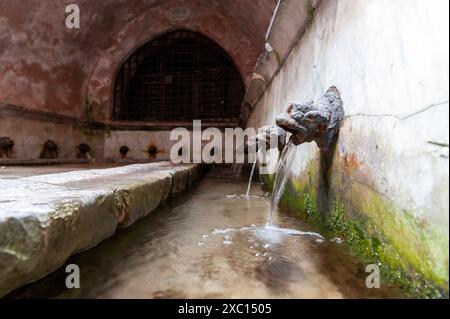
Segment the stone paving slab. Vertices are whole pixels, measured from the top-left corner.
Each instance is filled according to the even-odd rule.
[[[184,190],[201,176],[200,165],[183,165],[175,166],[167,162],[146,164],[138,164],[105,169],[96,169],[12,178],[3,178],[0,171],[0,297],[27,283],[37,280],[58,268],[73,254],[90,248],[114,234],[117,228],[129,226],[139,219],[147,215],[172,194]]]

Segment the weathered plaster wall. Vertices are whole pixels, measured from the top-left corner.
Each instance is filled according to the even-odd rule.
[[[448,2],[443,0],[428,1],[422,0],[331,0],[323,1],[307,31],[299,41],[250,116],[248,126],[260,127],[274,122],[275,116],[284,111],[290,101],[304,102],[316,99],[334,84],[341,91],[346,116],[337,145],[330,174],[325,176],[320,168],[320,154],[315,144],[305,144],[298,147],[297,159],[292,169],[293,181],[300,202],[306,194],[314,196],[323,214],[335,203],[343,203],[347,216],[360,224],[367,234],[381,240],[380,254],[386,257],[384,261],[399,266],[411,275],[418,273],[448,292],[449,170],[449,85]]]
[[[264,35],[276,4],[276,0],[192,0],[188,1],[176,0],[108,0],[100,1],[82,0],[76,1],[81,10],[81,29],[69,29],[65,28],[66,6],[74,1],[67,0],[50,0],[44,1],[24,0],[18,1],[0,0],[0,137],[8,136],[16,141],[14,159],[33,159],[38,156],[43,143],[49,138],[58,142],[62,149],[61,158],[73,158],[78,144],[83,141],[91,141],[98,159],[104,158],[101,145],[105,143],[106,157],[118,158],[117,142],[122,143],[118,136],[129,139],[128,143],[135,144],[131,151],[134,158],[147,157],[139,151],[143,147],[141,140],[154,140],[162,146],[165,142],[158,137],[166,135],[165,131],[155,132],[154,128],[146,132],[131,130],[124,134],[122,129],[116,133],[111,129],[95,130],[97,138],[93,141],[84,132],[88,122],[98,121],[109,126],[111,122],[112,96],[114,80],[123,62],[141,45],[163,33],[181,28],[202,33],[218,43],[232,57],[245,82],[250,78],[258,56],[264,47]],[[11,116],[3,109],[12,107],[24,108],[17,113],[23,113],[27,110],[71,117],[81,125],[63,124],[52,118],[34,121],[24,120],[22,115]]]
[[[113,160],[120,157],[119,149],[122,145],[126,145],[130,150],[125,159],[142,160],[148,160],[150,159],[159,161],[164,160],[171,161],[170,154],[172,147],[177,147],[175,151],[179,149],[181,143],[184,150],[190,153],[190,162],[194,162],[194,149],[192,133],[192,127],[187,128],[189,136],[189,141],[182,140],[180,137],[170,141],[171,130],[157,131],[112,131],[105,136],[104,156],[106,160]],[[225,135],[222,129],[222,159],[225,160]],[[213,138],[205,139],[201,141],[200,151],[205,150],[202,148],[211,142]],[[148,151],[150,146],[155,146],[157,149],[156,157],[151,156]],[[209,151],[213,146],[209,144],[205,151]],[[220,144],[219,140],[214,140],[214,146],[216,142]],[[207,127],[202,127],[203,131]],[[214,151],[218,150],[217,146]]]
[[[158,131],[154,132],[138,131],[112,131],[105,137],[105,158],[110,159],[114,159],[120,157],[119,149],[122,145],[126,145],[130,150],[126,157],[129,159],[151,159],[150,155],[148,152],[149,145],[157,146],[157,151],[156,160],[170,160],[170,148],[173,144],[169,141],[170,131]]]
[[[178,5],[188,8],[186,17],[180,20],[171,17],[171,10],[174,6],[170,1],[143,13],[127,24],[120,30],[111,46],[102,53],[97,60],[88,83],[87,99],[95,108],[90,111],[95,119],[103,120],[109,118],[112,107],[112,93],[114,82],[110,79],[114,79],[121,65],[135,50],[148,41],[168,31],[183,28],[202,33],[218,43],[228,53],[235,63],[245,82],[249,80],[258,56],[264,46],[264,39],[263,35],[272,13],[273,7],[269,0],[267,4],[253,8],[262,14],[257,16],[251,15],[249,11],[247,16],[243,16],[246,11],[243,7],[254,6],[256,2],[244,2],[239,5],[236,1],[226,1],[230,7],[222,11],[223,2],[216,3],[198,0],[194,0]],[[260,33],[247,34],[250,29]]]
[[[24,0],[20,1],[0,0],[0,102],[79,117],[83,116],[87,96],[93,95],[106,109],[96,110],[98,114],[109,114],[108,106],[106,102],[110,101],[111,87],[120,64],[138,47],[155,36],[168,30],[184,28],[203,33],[219,43],[230,55],[234,60],[244,78],[250,76],[258,55],[264,46],[264,35],[275,5],[276,0],[254,1],[227,1],[194,0],[188,2],[179,0],[139,0],[133,1],[113,0],[97,1],[81,0],[76,2],[81,8],[81,29],[66,29],[65,24],[65,7],[74,1],[66,0],[54,0],[42,1]]]
[[[101,130],[92,129],[77,125],[61,124],[24,119],[18,120],[14,118],[2,117],[0,114],[0,137],[7,136],[13,139],[15,144],[13,149],[12,160],[38,160],[44,144],[48,140],[54,141],[58,146],[58,159],[77,159],[78,145],[84,143],[90,146],[91,150],[91,156],[97,159],[104,159],[104,137],[105,133]]]

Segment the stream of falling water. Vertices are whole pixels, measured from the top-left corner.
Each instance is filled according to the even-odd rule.
[[[276,211],[287,182],[290,172],[291,167],[295,158],[296,154],[297,146],[289,142],[284,148],[277,165],[276,172],[275,180],[272,193],[271,206],[266,224],[267,227],[273,227],[273,216]]]
[[[256,158],[254,162],[255,163],[253,163],[249,179],[246,193],[246,197],[249,197],[250,195],[250,191],[253,177],[257,162]]]
[[[218,178],[212,173],[186,192],[173,196],[145,218],[129,227],[119,229],[115,235],[90,250],[74,255],[58,270],[44,278],[12,293],[6,298],[349,298],[396,297],[398,292],[383,285],[378,289],[365,288],[365,266],[348,254],[342,244],[322,237],[307,223],[299,219],[296,214],[279,208],[274,217],[274,221],[279,228],[275,231],[264,226],[270,206],[270,201],[261,191],[253,190],[254,195],[249,199],[242,196],[229,198],[225,195],[242,193],[247,184],[246,178],[238,180],[222,177]],[[67,264],[77,264],[80,269],[80,289],[67,289],[65,283],[67,275],[65,269]]]

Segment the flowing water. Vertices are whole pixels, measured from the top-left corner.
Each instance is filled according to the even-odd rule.
[[[293,213],[281,209],[273,216],[274,222],[279,228],[264,226],[270,206],[270,198],[262,196],[247,198],[226,196],[241,193],[246,186],[246,180],[217,179],[210,175],[188,191],[175,196],[164,203],[148,216],[130,227],[118,230],[116,234],[90,250],[71,257],[65,264],[79,264],[81,276],[81,288],[69,290],[65,287],[65,266],[39,281],[24,287],[10,294],[8,298],[218,298],[349,298],[398,297],[396,290],[383,286],[379,289],[369,289],[365,287],[365,267],[348,254],[344,246],[330,239],[325,239],[312,228]]]
[[[257,162],[256,158],[254,162],[255,163],[253,163],[249,179],[247,187],[246,196],[247,197],[251,196],[250,195],[250,191],[253,177]]]
[[[289,142],[285,147],[282,152],[276,169],[276,175],[272,193],[271,207],[266,224],[269,227],[273,226],[273,216],[276,211],[287,182],[292,164],[295,158],[296,154],[297,146]]]

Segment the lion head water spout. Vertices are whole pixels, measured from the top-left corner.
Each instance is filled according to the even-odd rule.
[[[290,105],[285,113],[279,115],[276,119],[277,125],[292,134],[290,141],[296,145],[308,142],[315,141],[321,151],[328,152],[336,140],[344,115],[343,105],[339,92],[336,87],[332,86],[327,91],[316,103],[312,102],[308,102],[303,104],[298,103],[294,103]]]
[[[329,88],[325,94],[315,103],[309,102],[302,104],[298,103],[294,103],[289,106],[286,112],[276,117],[276,124],[283,129],[292,134],[288,143],[283,151],[277,166],[276,176],[272,196],[271,209],[266,226],[272,226],[274,212],[278,205],[286,185],[290,171],[296,152],[296,146],[303,143],[315,141],[323,154],[330,156],[330,151],[335,143],[337,138],[340,127],[344,118],[343,104],[338,90],[334,86]]]
[[[286,138],[285,131],[277,126],[264,126],[257,135],[250,138],[246,145],[248,151],[248,146],[254,146],[258,150],[255,157],[252,167],[250,175],[246,193],[246,197],[249,197],[250,195],[251,184],[256,166],[258,156],[262,150],[269,150],[273,148],[277,148],[281,154],[284,150]]]

